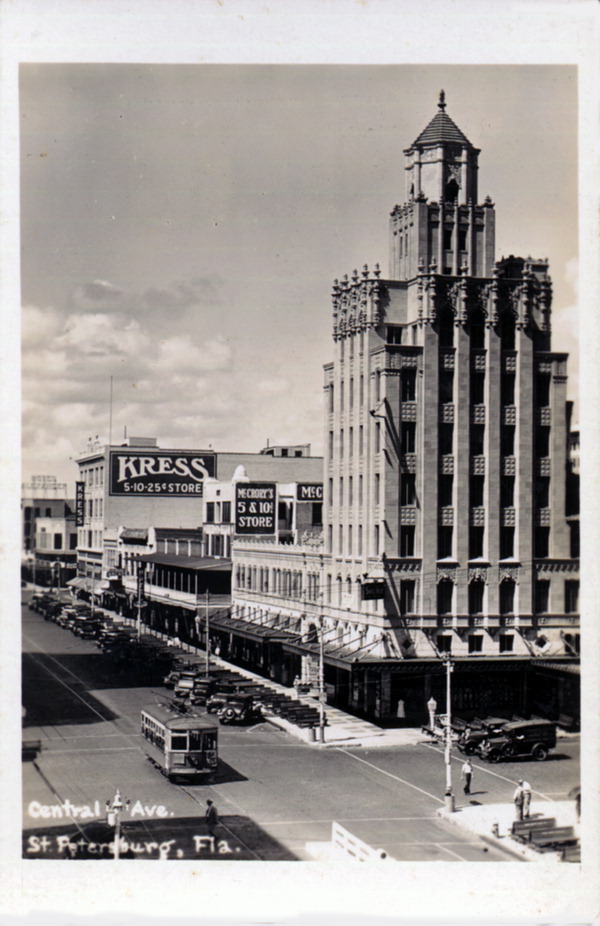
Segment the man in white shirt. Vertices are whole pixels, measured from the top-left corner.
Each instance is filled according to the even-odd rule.
[[[471,764],[467,758],[462,766],[461,773],[461,778],[464,782],[464,794],[470,794],[470,788],[472,777],[473,772],[473,768]]]

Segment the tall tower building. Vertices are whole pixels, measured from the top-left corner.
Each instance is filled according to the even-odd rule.
[[[464,661],[462,691],[466,701],[474,683],[469,674],[491,660],[500,688],[514,687],[514,670],[531,666],[532,658],[572,653],[578,641],[578,561],[573,559],[566,515],[566,464],[568,456],[567,355],[551,350],[551,285],[547,260],[511,256],[495,261],[495,208],[489,196],[480,201],[478,189],[478,151],[448,115],[443,91],[434,117],[405,153],[405,199],[390,215],[389,277],[366,267],[334,282],[332,298],[335,360],[325,367],[325,602],[340,607],[350,591],[367,621],[391,632],[403,661],[438,658],[447,652]],[[384,599],[369,601],[358,590],[369,579],[384,583]],[[403,695],[411,683],[401,679],[395,686]],[[395,700],[392,683],[384,702]]]

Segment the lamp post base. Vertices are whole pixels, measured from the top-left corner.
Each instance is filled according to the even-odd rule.
[[[445,793],[444,800],[445,810],[452,813],[455,812],[455,799],[453,794]]]

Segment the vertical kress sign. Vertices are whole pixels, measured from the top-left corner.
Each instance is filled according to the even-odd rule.
[[[110,495],[119,495],[166,497],[203,497],[205,479],[216,475],[215,453],[149,450],[137,451],[127,448],[122,451],[110,451]]]
[[[237,483],[236,488],[235,511],[235,534],[274,534],[276,529],[276,514],[277,508],[276,487],[275,483]]]
[[[76,481],[76,527],[80,527],[84,525],[85,517],[85,481]]]

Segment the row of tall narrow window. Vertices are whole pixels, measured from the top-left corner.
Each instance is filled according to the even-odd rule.
[[[304,573],[300,570],[282,569],[254,566],[247,566],[239,564],[236,568],[235,583],[237,589],[271,593],[285,597],[298,598],[304,595],[309,600],[316,600],[319,593],[319,577],[317,573]]]
[[[563,591],[563,600],[554,606],[557,613],[563,611],[568,614],[574,614],[578,612],[579,604],[579,580],[565,580]],[[442,579],[437,586],[437,615],[449,615],[453,613],[455,584],[449,579]],[[473,615],[480,615],[484,613],[485,607],[485,585],[483,581],[476,580],[468,584],[468,614]],[[549,613],[551,604],[550,594],[552,590],[550,580],[541,579],[534,582],[534,613],[539,614]],[[512,580],[504,580],[499,587],[499,615],[514,615],[515,605],[516,583]]]
[[[339,387],[339,412],[344,413],[347,400],[349,409],[353,409],[357,397],[359,407],[363,406],[365,399],[365,392],[364,377],[361,373],[359,380],[358,397],[355,396],[355,381],[354,377],[349,378],[347,393],[345,387],[345,382],[342,378]],[[400,402],[411,402],[416,400],[416,386],[417,372],[416,368],[410,367],[402,370],[400,376]],[[335,389],[334,384],[330,383],[327,390],[328,394],[328,414],[333,414],[335,407]],[[381,371],[375,371],[375,390],[374,402],[380,402],[382,397],[381,378]]]

